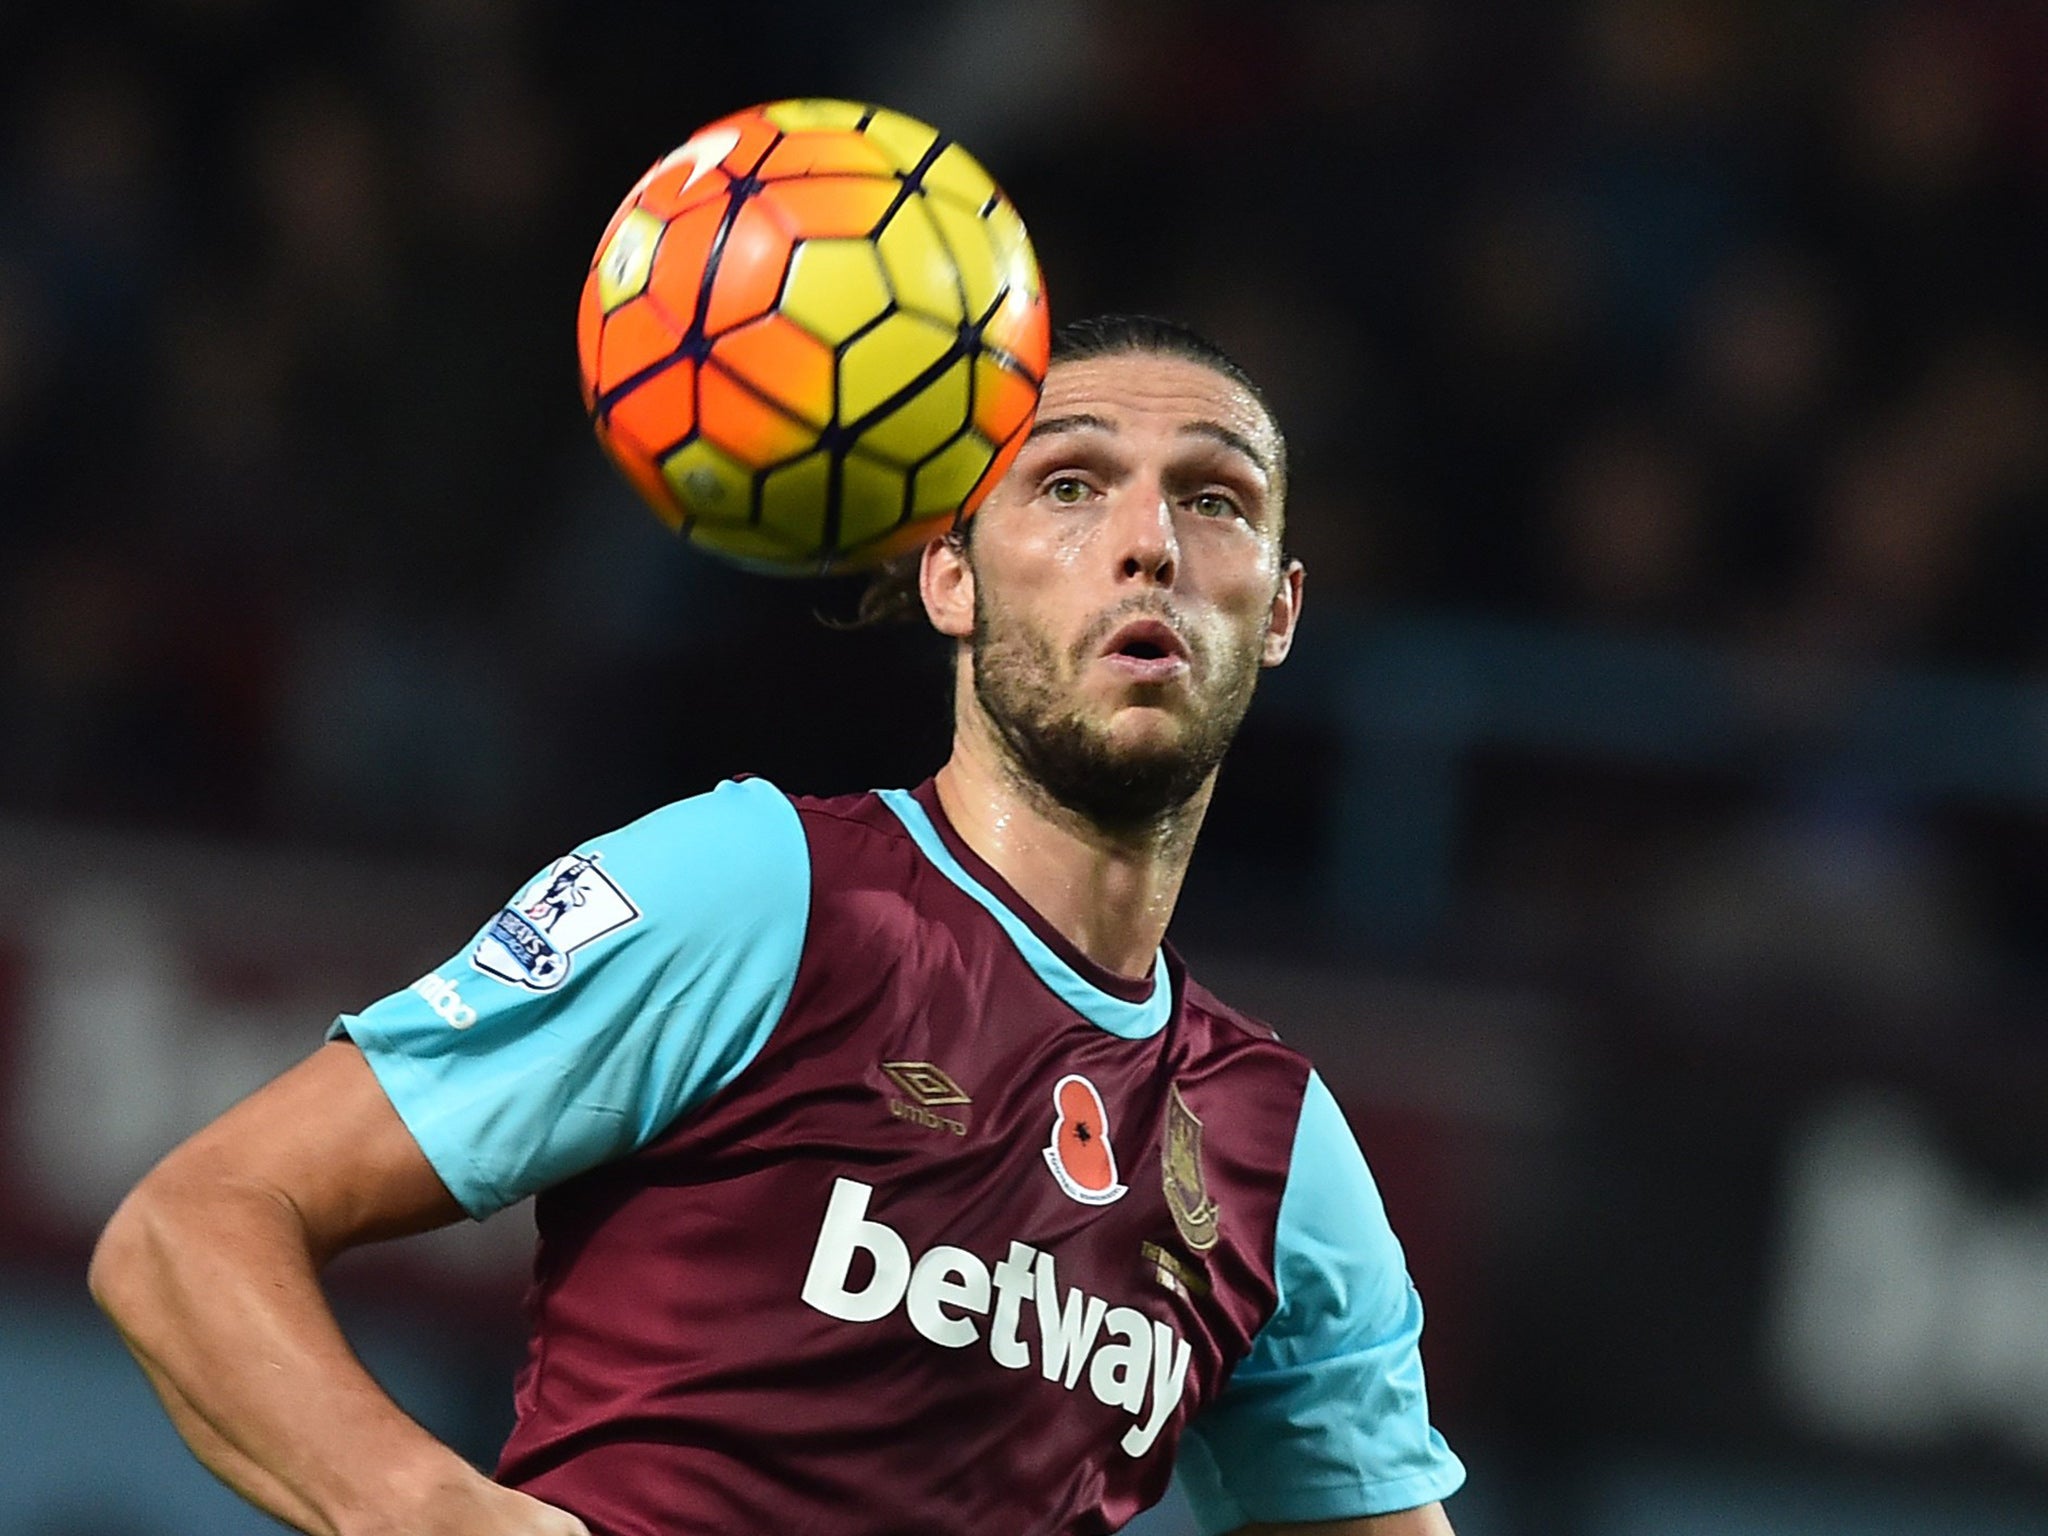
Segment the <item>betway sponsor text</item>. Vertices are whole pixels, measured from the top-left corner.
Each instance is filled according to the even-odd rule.
[[[903,1304],[917,1333],[940,1347],[964,1348],[985,1337],[995,1363],[1013,1371],[1031,1365],[1034,1352],[1044,1378],[1076,1391],[1084,1375],[1095,1398],[1136,1418],[1119,1443],[1134,1458],[1149,1451],[1185,1392],[1192,1347],[1165,1322],[1072,1287],[1060,1291],[1054,1255],[1017,1240],[994,1266],[962,1248],[938,1243],[913,1261],[906,1242],[891,1226],[866,1217],[872,1186],[843,1177],[836,1179],[801,1292],[803,1302],[829,1316],[851,1323],[875,1323]],[[857,1251],[871,1258],[874,1272],[859,1289],[849,1288]]]

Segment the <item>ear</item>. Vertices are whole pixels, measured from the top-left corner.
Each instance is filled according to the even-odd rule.
[[[1287,559],[1284,565],[1269,614],[1262,650],[1262,665],[1269,668],[1279,665],[1289,654],[1301,611],[1306,570],[1298,559]]]
[[[975,578],[964,540],[947,535],[930,543],[924,549],[919,570],[919,592],[929,621],[940,634],[956,639],[967,639],[973,632],[975,601]]]

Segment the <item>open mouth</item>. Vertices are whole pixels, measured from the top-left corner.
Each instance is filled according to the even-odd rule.
[[[1112,633],[1104,647],[1103,654],[1128,656],[1137,659],[1188,659],[1188,648],[1175,629],[1161,619],[1139,619],[1126,624]]]
[[[1187,681],[1190,674],[1188,643],[1162,618],[1141,618],[1117,630],[1102,648],[1103,661],[1128,682],[1158,687]]]

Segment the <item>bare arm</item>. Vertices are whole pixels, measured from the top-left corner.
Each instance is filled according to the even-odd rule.
[[[132,1191],[107,1225],[93,1255],[89,1282],[198,1458],[246,1499],[314,1536],[588,1536],[579,1519],[494,1484],[405,1415],[370,1377],[348,1346],[318,1284],[319,1269],[348,1247],[443,1226],[462,1216],[354,1045],[333,1042],[241,1103],[172,1152]]]
[[[1387,1515],[1324,1522],[1261,1524],[1242,1528],[1232,1536],[1456,1536],[1439,1502]]]

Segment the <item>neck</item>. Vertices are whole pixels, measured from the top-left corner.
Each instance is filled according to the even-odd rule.
[[[1016,765],[977,711],[972,708],[961,715],[952,755],[935,779],[940,802],[959,836],[1050,924],[1087,957],[1117,975],[1147,976],[1178,898],[1213,786],[1213,777],[1189,802],[1140,827],[1105,829],[1054,800]]]

